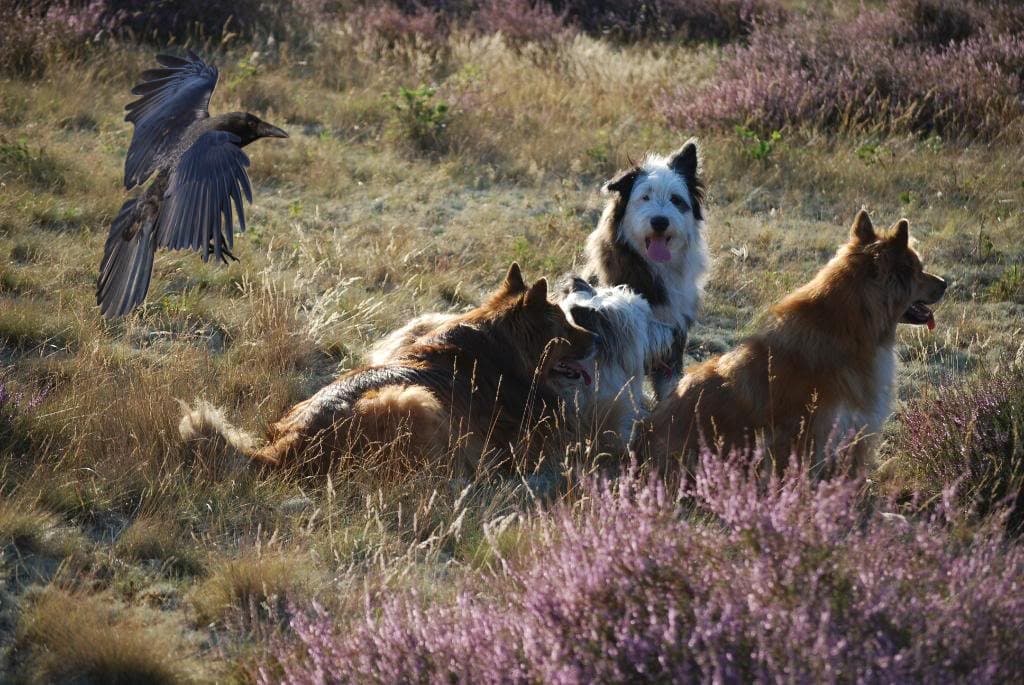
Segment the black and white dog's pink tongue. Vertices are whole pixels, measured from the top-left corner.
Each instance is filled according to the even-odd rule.
[[[668,243],[664,236],[651,236],[647,242],[647,256],[651,261],[658,262],[667,262],[671,260],[671,255],[668,247]]]
[[[928,319],[926,323],[929,330],[934,330],[936,326],[936,322],[933,314],[929,313]]]

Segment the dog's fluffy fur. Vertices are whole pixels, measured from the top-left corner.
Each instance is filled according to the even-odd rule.
[[[923,271],[920,259],[909,243],[909,224],[903,218],[884,236],[877,235],[866,212],[860,211],[855,220],[849,240],[813,280],[793,292],[772,308],[767,325],[732,351],[690,368],[673,395],[659,403],[653,414],[652,454],[672,459],[682,455],[692,456],[701,441],[726,449],[751,447],[756,440],[768,448],[777,468],[783,468],[792,454],[809,455],[817,466],[842,443],[848,466],[858,467],[873,452],[881,426],[889,412],[896,362],[893,348],[897,323],[935,326],[929,306],[941,298],[947,285],[942,279]]]
[[[372,366],[383,366],[396,357],[404,349],[429,335],[443,326],[457,318],[458,314],[432,313],[427,313],[414,318],[403,326],[390,333],[372,346],[367,355],[367,363]]]
[[[640,164],[621,173],[607,183],[602,190],[609,198],[598,226],[587,238],[585,276],[592,282],[603,286],[626,285],[647,300],[658,319],[672,326],[677,334],[676,344],[652,375],[656,395],[660,398],[671,392],[679,378],[688,330],[696,318],[709,261],[704,234],[704,191],[697,144],[692,139],[669,157],[650,155]]]
[[[247,452],[255,460],[275,466],[301,464],[321,471],[352,454],[389,461],[382,465],[408,470],[428,461],[450,458],[452,471],[469,475],[479,468],[510,467],[509,458],[519,458],[526,469],[535,467],[549,438],[558,436],[555,428],[558,403],[551,381],[560,375],[581,378],[582,365],[593,353],[594,335],[570,322],[560,308],[547,300],[547,283],[543,278],[527,288],[517,264],[513,264],[500,288],[481,306],[443,324],[439,329],[396,349],[384,364],[352,370],[293,408],[272,427],[267,445]],[[203,425],[204,417],[186,418],[182,425]],[[226,441],[234,443],[226,422],[220,423]]]
[[[552,389],[565,404],[567,413],[579,420],[580,428],[599,441],[602,448],[621,451],[630,445],[635,426],[648,415],[644,392],[645,369],[669,355],[675,342],[675,328],[656,319],[647,300],[625,286],[594,287],[580,277],[567,277],[559,286],[558,303],[571,322],[597,335],[596,355],[583,365],[582,373],[552,376]],[[427,338],[456,318],[456,314],[428,313],[417,317],[385,337],[371,348],[368,357],[370,365],[385,365],[408,347]]]
[[[587,366],[588,382],[582,385],[564,381],[555,384],[561,394],[603,445],[621,450],[632,445],[635,428],[648,416],[644,392],[645,369],[669,354],[675,341],[675,331],[671,326],[658,320],[645,299],[625,286],[595,288],[582,278],[569,278],[562,284],[560,305],[572,322],[598,335],[597,350],[593,363]]]

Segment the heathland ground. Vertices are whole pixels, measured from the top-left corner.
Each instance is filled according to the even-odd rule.
[[[292,135],[249,147],[255,198],[232,265],[203,264],[193,253],[159,253],[147,304],[124,320],[103,321],[94,304],[94,283],[108,225],[123,200],[121,169],[131,132],[122,109],[141,70],[151,67],[155,44],[111,38],[8,59],[0,76],[0,645],[1,671],[31,683],[126,676],[158,681],[239,679],[276,678],[275,664],[294,648],[287,621],[317,601],[341,628],[368,619],[381,597],[415,592],[417,606],[454,607],[453,597],[516,594],[516,582],[545,582],[520,570],[551,547],[600,495],[571,476],[556,494],[538,499],[523,479],[453,482],[435,472],[384,481],[365,468],[312,480],[240,466],[222,452],[183,445],[177,430],[181,402],[208,401],[256,435],[288,406],[362,359],[369,345],[417,313],[464,310],[496,285],[513,259],[529,280],[572,270],[601,210],[600,183],[647,151],[669,152],[692,135],[700,139],[709,194],[707,235],[714,266],[689,352],[695,360],[729,348],[753,327],[764,308],[810,276],[833,254],[861,206],[884,226],[907,216],[927,268],[951,281],[934,329],[901,328],[897,399],[881,451],[853,509],[878,506],[957,550],[990,538],[1001,499],[1018,492],[1024,355],[1024,154],[1021,117],[993,85],[984,102],[944,100],[922,119],[894,95],[850,103],[843,116],[813,108],[815,93],[805,92],[799,105],[747,115],[737,103],[734,122],[708,98],[750,102],[764,94],[734,95],[738,51],[756,49],[773,28],[759,27],[730,43],[586,32],[564,17],[540,13],[541,29],[516,37],[457,22],[423,9],[417,15],[316,14],[304,39],[268,41],[264,33],[191,44],[222,70],[213,108],[252,110]],[[1007,675],[997,642],[1020,648],[1020,637],[998,631],[946,664],[954,679],[972,672],[971,654]],[[736,641],[754,651],[735,677],[823,673],[770,661],[749,636]],[[1024,563],[1015,537],[985,553],[1020,595]],[[683,503],[689,523],[733,543],[728,515]],[[960,595],[958,599],[1019,631],[1023,613]],[[363,675],[423,672],[440,679],[443,665],[388,669],[363,664]],[[962,518],[933,513],[959,487]],[[534,655],[523,647],[524,679],[546,679]],[[855,3],[835,3],[830,22],[855,22]],[[779,3],[790,28],[804,19],[798,3]],[[586,601],[611,603],[624,586],[612,584]],[[618,644],[610,627],[594,644]],[[711,678],[714,670],[701,661],[692,673]],[[948,42],[972,50],[973,34]],[[860,563],[849,546],[843,569]],[[664,583],[691,583],[681,571]],[[856,603],[830,605],[837,615]]]

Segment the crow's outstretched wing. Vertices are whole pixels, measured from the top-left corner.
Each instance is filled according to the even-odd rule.
[[[250,161],[238,146],[240,139],[233,134],[222,131],[209,131],[201,136],[182,156],[180,162],[172,172],[161,211],[157,239],[157,245],[174,249],[191,249],[200,251],[205,262],[212,252],[221,262],[232,256],[230,250],[233,245],[233,207],[236,212],[240,232],[245,230],[242,196],[252,202],[251,188],[246,171]]]
[[[208,103],[217,83],[218,72],[215,67],[206,64],[190,50],[186,59],[168,55],[158,55],[156,58],[163,68],[147,70],[142,75],[142,82],[133,88],[132,94],[142,96],[127,105],[125,120],[134,123],[135,129],[125,162],[125,187],[129,189],[144,182],[153,172],[160,159],[176,146],[181,135],[195,120],[208,117]]]
[[[105,247],[97,287],[97,302],[104,318],[125,316],[142,302],[148,290],[152,271],[156,232],[156,219],[152,207],[135,198],[126,201],[112,224]]]

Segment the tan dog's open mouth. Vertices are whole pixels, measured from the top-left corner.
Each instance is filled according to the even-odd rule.
[[[917,301],[903,314],[903,322],[915,325],[927,325],[929,330],[933,330],[936,326],[933,312],[928,305],[921,301]]]
[[[592,381],[591,377],[587,371],[580,362],[573,360],[563,360],[554,365],[551,371],[572,380],[577,380],[582,379],[586,386],[591,385]]]

